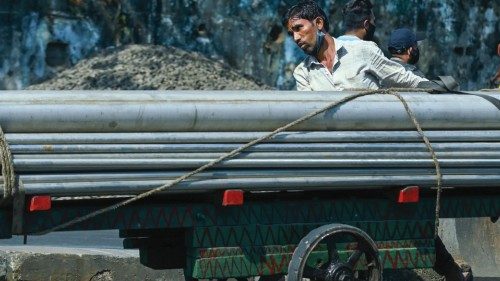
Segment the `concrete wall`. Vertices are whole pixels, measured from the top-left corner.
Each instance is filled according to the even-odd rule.
[[[449,252],[457,259],[464,261],[471,266],[475,276],[490,277],[500,278],[500,222],[493,223],[490,218],[464,218],[460,219],[441,219],[440,235]]]

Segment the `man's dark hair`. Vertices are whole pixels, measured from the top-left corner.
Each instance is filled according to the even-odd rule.
[[[365,20],[370,20],[372,15],[372,10],[373,6],[370,0],[351,0],[344,6],[343,11],[343,16],[344,26],[347,32],[355,29],[362,28]]]
[[[325,13],[319,6],[315,1],[302,1],[297,4],[289,8],[282,18],[282,23],[285,28],[287,28],[289,20],[293,18],[305,19],[310,21],[314,21],[318,17],[322,18],[324,23],[324,28],[327,32],[329,29],[329,22],[327,17]]]

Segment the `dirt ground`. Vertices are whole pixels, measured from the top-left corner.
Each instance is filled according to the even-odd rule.
[[[228,66],[217,61],[211,60],[198,53],[184,51],[173,47],[167,47],[155,45],[129,45],[122,47],[105,50],[91,58],[81,61],[73,67],[59,73],[51,79],[28,87],[29,90],[247,90],[270,89],[271,87],[265,85],[232,69]]]

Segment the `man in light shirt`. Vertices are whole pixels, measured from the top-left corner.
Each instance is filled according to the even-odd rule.
[[[291,7],[283,17],[283,25],[295,42],[308,56],[294,71],[294,76],[296,80],[298,90],[322,91],[333,90],[342,90],[339,86],[335,84],[333,77],[334,65],[338,64],[338,59],[341,45],[335,43],[335,39],[327,33],[329,26],[329,22],[327,17],[323,10],[313,1],[305,1]]]
[[[387,87],[407,87],[411,88],[418,87],[420,83],[428,80],[417,76],[407,71],[400,65],[387,59],[375,43],[363,41],[354,35],[346,35],[353,37],[346,40],[339,40],[334,38],[327,33],[329,23],[326,15],[314,1],[305,1],[289,8],[283,19],[283,24],[296,43],[308,56],[296,67],[294,74],[298,91],[320,91],[367,88],[368,89],[379,89],[383,85]],[[365,36],[370,34],[370,24],[374,19],[370,5],[368,17],[363,13],[357,13],[356,21],[362,25],[351,32]],[[357,9],[359,5],[353,7]]]

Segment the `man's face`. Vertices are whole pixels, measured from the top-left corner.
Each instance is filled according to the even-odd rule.
[[[317,38],[318,26],[314,23],[306,19],[292,18],[288,22],[288,32],[298,46],[307,54],[312,54],[315,49],[317,42]]]

